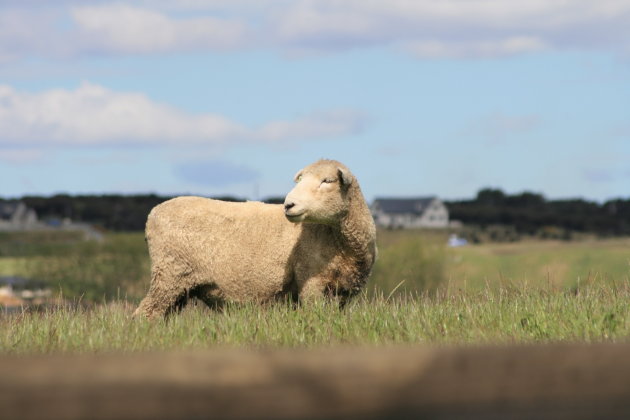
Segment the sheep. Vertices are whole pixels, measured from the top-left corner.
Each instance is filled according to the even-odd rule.
[[[348,168],[338,161],[321,159],[299,171],[294,178],[296,184],[286,197],[284,205],[255,202],[234,203],[193,196],[178,197],[155,206],[147,218],[146,235],[151,262],[151,279],[148,293],[134,313],[151,318],[167,315],[182,308],[190,297],[195,297],[216,309],[228,302],[265,302],[277,299],[289,299],[299,303],[325,298],[336,300],[342,306],[366,284],[376,257],[376,231],[374,222],[357,181]]]

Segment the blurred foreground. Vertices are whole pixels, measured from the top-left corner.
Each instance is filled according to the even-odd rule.
[[[181,419],[208,418],[231,419],[260,418],[286,419],[511,418],[561,419],[630,418],[630,344],[447,348],[419,347],[326,349],[314,351],[276,351],[218,350],[207,352],[123,355],[32,357],[5,357],[0,360],[0,411],[5,418],[37,419],[44,418],[86,419]]]

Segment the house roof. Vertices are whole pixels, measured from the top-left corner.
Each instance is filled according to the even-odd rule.
[[[4,202],[0,202],[0,219],[2,219],[9,220],[17,210],[22,202],[16,201],[6,201]]]
[[[386,213],[393,214],[423,214],[427,208],[437,197],[433,196],[428,197],[406,198],[375,198],[373,205],[373,209],[378,209]]]

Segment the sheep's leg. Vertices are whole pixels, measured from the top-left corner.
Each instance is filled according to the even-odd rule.
[[[307,279],[298,286],[299,289],[298,294],[300,303],[311,303],[321,299],[324,297],[325,287],[326,283],[320,278],[316,277],[312,277]]]
[[[181,286],[186,283],[181,277],[178,281],[170,281],[166,280],[159,270],[153,270],[151,284],[146,297],[141,301],[139,306],[135,311],[134,316],[143,315],[148,318],[165,317],[175,311],[180,311],[187,303],[190,291],[190,287]]]
[[[180,290],[164,290],[158,287],[151,287],[147,295],[140,303],[133,316],[143,315],[150,319],[158,317],[165,317],[175,311],[180,311],[186,305],[188,298],[187,293]]]

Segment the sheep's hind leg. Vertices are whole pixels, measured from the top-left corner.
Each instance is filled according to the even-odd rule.
[[[179,281],[180,286],[176,286],[162,280],[155,272],[152,277],[151,285],[146,297],[140,303],[133,316],[143,315],[150,319],[158,317],[166,317],[172,313],[181,311],[188,302],[189,294],[188,288],[182,287]]]

